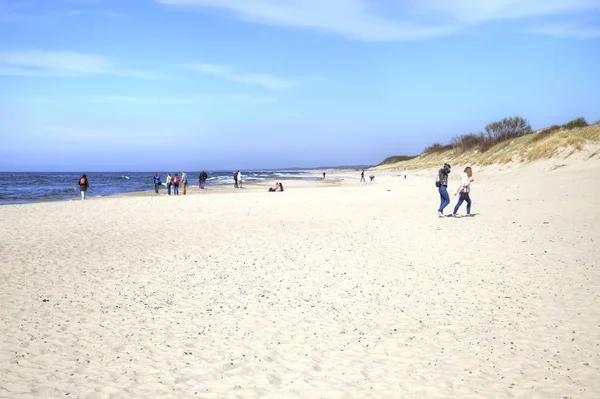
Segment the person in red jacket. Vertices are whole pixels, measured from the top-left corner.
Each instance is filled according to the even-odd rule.
[[[177,173],[175,176],[172,180],[173,186],[173,194],[175,195],[179,195],[179,190],[178,192],[179,185],[181,180]]]

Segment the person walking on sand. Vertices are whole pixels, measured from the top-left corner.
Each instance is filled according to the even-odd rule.
[[[186,195],[187,191],[187,185],[188,183],[187,176],[186,172],[182,171],[181,179],[181,183],[182,187],[183,195]]]
[[[233,176],[234,182],[234,188],[238,188],[238,177],[239,169],[238,171],[234,172]]]
[[[436,183],[440,197],[440,206],[438,209],[438,217],[442,218],[446,216],[443,215],[444,208],[450,203],[450,199],[447,190],[448,180],[448,176],[451,170],[451,165],[445,163],[443,167],[438,171],[438,177]]]
[[[458,211],[463,202],[467,202],[467,215],[469,216],[471,213],[471,206],[472,202],[470,198],[470,189],[471,183],[475,180],[472,176],[472,171],[471,167],[466,167],[461,175],[461,181],[454,195],[459,195],[459,200],[455,207],[453,212],[453,216],[457,216]]]
[[[86,174],[82,174],[82,175],[78,181],[79,187],[80,187],[81,197],[82,200],[85,200],[86,192],[89,187],[89,183]]]
[[[323,178],[324,180],[326,176],[326,172],[323,172]]]
[[[404,169],[403,174],[403,176],[405,180],[407,179],[407,175],[408,173],[406,169]]]
[[[361,175],[360,182],[366,182],[364,175],[364,168],[361,172]]]
[[[173,188],[173,194],[175,195],[179,195],[179,190],[180,178],[177,173],[175,176],[172,180]]]
[[[207,173],[203,170],[202,170],[199,176],[199,187],[202,191],[203,190],[205,189],[205,185],[208,178],[208,177]]]
[[[168,191],[168,195],[170,196],[171,194],[172,178],[170,172],[167,173],[167,178],[166,183]]]
[[[155,191],[158,195],[159,192],[159,189],[161,185],[161,180],[160,175],[159,175],[155,172],[154,174],[153,181],[155,189]]]

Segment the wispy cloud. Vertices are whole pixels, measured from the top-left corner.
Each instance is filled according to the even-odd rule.
[[[162,4],[190,9],[205,10],[212,9],[221,10],[247,22],[320,31],[353,39],[376,41],[407,40],[447,35],[456,33],[475,24],[508,19],[516,19],[579,12],[600,8],[600,1],[595,0],[408,0],[393,2],[379,2],[372,0],[298,0],[294,1],[266,0],[243,1],[239,0],[154,0]]]
[[[67,12],[67,16],[71,17],[84,16],[94,16],[107,18],[115,20],[120,20],[125,19],[126,15],[121,13],[106,11],[97,10],[81,9],[75,9]]]
[[[255,95],[247,93],[216,93],[194,96],[146,96],[103,94],[81,97],[75,97],[61,96],[61,99],[42,97],[31,97],[23,98],[20,100],[29,103],[54,103],[61,101],[70,103],[74,102],[81,103],[112,103],[117,104],[146,105],[151,106],[155,105],[166,106],[171,105],[184,106],[188,105],[193,106],[203,105],[204,106],[212,105],[237,104],[242,103],[246,105],[252,104],[256,105],[276,103],[279,99],[272,97]]]
[[[160,3],[171,6],[177,6],[194,9],[218,9],[234,14],[239,18],[248,22],[321,31],[354,39],[379,41],[385,40],[412,39],[437,36],[453,32],[456,28],[451,25],[430,25],[418,23],[407,19],[394,19],[375,12],[367,0],[299,0],[295,1],[263,0],[246,1],[236,0],[155,0]],[[401,4],[398,8],[406,10],[407,4]]]
[[[110,58],[102,55],[67,51],[55,51],[28,50],[24,51],[0,51],[0,75],[16,76],[63,77],[90,75],[109,75],[145,79],[159,79],[166,77],[163,75],[148,71],[129,69],[120,67]]]
[[[228,80],[234,82],[261,86],[273,90],[281,90],[290,88],[298,85],[300,82],[296,79],[285,78],[270,74],[260,73],[249,73],[236,71],[233,67],[225,65],[206,63],[187,63],[182,65],[186,69],[201,73],[220,77]]]
[[[600,26],[586,26],[574,23],[569,24],[567,23],[560,23],[558,24],[550,24],[541,26],[537,26],[531,29],[531,33],[559,38],[589,39],[600,38]]]

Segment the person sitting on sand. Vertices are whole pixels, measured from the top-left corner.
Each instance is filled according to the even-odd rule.
[[[283,188],[282,184],[278,182],[276,182],[275,186],[270,188],[269,187],[269,192],[280,192],[284,191]]]
[[[460,195],[458,202],[455,207],[453,212],[453,216],[457,216],[458,211],[463,202],[467,202],[467,215],[471,215],[471,206],[472,202],[470,198],[470,189],[471,183],[475,180],[472,176],[472,171],[471,167],[466,167],[461,175],[461,181],[454,195]]]
[[[374,175],[370,175],[369,178],[370,176],[370,180],[371,182],[374,181],[375,177]]]

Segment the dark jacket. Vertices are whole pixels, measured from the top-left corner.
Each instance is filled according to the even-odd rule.
[[[450,168],[444,167],[440,169],[438,173],[438,182],[439,180],[441,186],[447,186],[448,184],[448,175],[450,172]]]
[[[78,181],[79,187],[80,185],[80,190],[86,192],[89,186],[89,185],[87,177],[80,177]],[[84,181],[84,184],[81,184],[81,179],[85,180]]]
[[[199,176],[199,180],[202,182],[207,180],[208,176],[206,172],[201,172]]]

